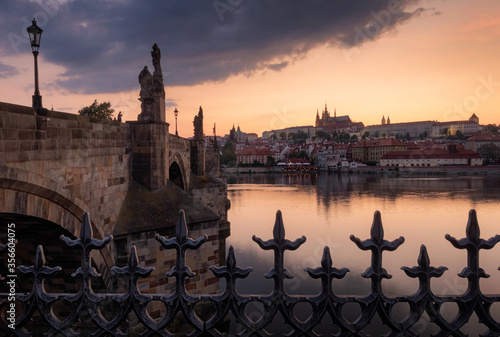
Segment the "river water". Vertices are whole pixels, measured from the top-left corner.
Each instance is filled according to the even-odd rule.
[[[458,239],[464,238],[469,210],[476,209],[482,238],[487,239],[500,233],[500,177],[382,177],[374,175],[340,175],[327,173],[315,175],[286,175],[274,174],[228,175],[228,197],[232,203],[227,217],[231,223],[231,234],[227,241],[227,246],[234,245],[237,262],[240,267],[252,266],[254,270],[247,279],[238,281],[238,290],[243,293],[270,293],[273,287],[273,281],[265,279],[264,275],[273,267],[273,251],[263,251],[252,239],[252,234],[264,240],[271,239],[276,210],[282,211],[287,239],[292,241],[305,235],[308,239],[299,249],[285,253],[285,267],[296,276],[286,282],[286,290],[291,294],[317,294],[320,290],[320,281],[311,279],[302,269],[319,267],[324,245],[330,247],[334,267],[339,268],[345,267],[351,270],[344,279],[334,281],[334,292],[340,295],[363,295],[369,292],[370,281],[360,276],[370,264],[370,251],[361,251],[348,237],[352,234],[363,240],[369,238],[373,215],[376,210],[381,212],[386,241],[391,241],[402,235],[405,239],[405,243],[393,252],[384,251],[383,266],[394,277],[383,281],[383,289],[386,295],[412,295],[417,289],[417,281],[408,277],[400,268],[416,266],[421,243],[426,245],[432,266],[445,266],[449,268],[441,278],[432,278],[432,289],[435,294],[443,296],[463,293],[467,286],[466,280],[457,276],[466,265],[466,252],[455,248],[444,238],[447,233]],[[500,293],[500,244],[494,248],[480,253],[480,265],[491,278],[481,280],[482,291],[487,294]]]

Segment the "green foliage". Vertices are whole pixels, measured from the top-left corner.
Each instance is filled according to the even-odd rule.
[[[319,130],[320,131],[316,131],[316,136],[320,138],[327,139],[325,140],[330,140],[331,138],[330,134],[327,133],[327,132]]]
[[[478,147],[477,151],[481,156],[483,159],[485,164],[493,163],[500,159],[500,147],[495,144],[491,143],[487,143]]]
[[[364,139],[368,138],[370,134],[368,131],[365,131],[362,136],[361,138]]]
[[[268,157],[267,155],[267,160],[265,166],[270,167],[274,166],[276,164],[275,159],[273,156],[269,155]]]
[[[486,131],[496,133],[498,132],[499,128],[496,124],[489,124],[483,127],[483,131]]]
[[[289,158],[301,158],[309,160],[309,157],[306,151],[304,150],[303,150],[299,152],[295,150],[289,154]]]
[[[457,130],[455,134],[455,136],[458,138],[456,139],[463,140],[466,138],[460,130]]]
[[[103,120],[113,120],[113,117],[114,109],[111,108],[111,106],[110,102],[108,102],[98,103],[96,99],[91,105],[83,108],[78,111],[79,114]]]
[[[230,141],[227,141],[222,150],[222,154],[220,158],[220,163],[224,165],[230,166],[234,166],[236,163],[236,156],[234,143]]]
[[[287,134],[285,132],[281,132],[279,136],[281,140],[286,140],[287,138]]]
[[[305,143],[305,142],[308,137],[306,133],[302,131],[300,131],[296,133],[289,133],[288,135],[288,139],[293,141],[292,142],[295,144],[300,144]]]

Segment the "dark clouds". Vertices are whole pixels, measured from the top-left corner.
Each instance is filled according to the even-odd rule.
[[[189,85],[212,81],[222,81],[232,75],[243,73],[249,74],[263,69],[282,70],[313,48],[325,44],[346,48],[372,40],[421,13],[423,9],[418,7],[419,0],[248,0],[176,0],[150,1],[108,0],[104,1],[62,0],[34,1],[23,0],[11,1],[1,0],[0,30],[4,32],[0,45],[0,55],[31,52],[26,38],[22,36],[34,15],[43,30],[40,53],[46,61],[64,66],[68,70],[56,83],[63,88],[77,93],[117,92],[138,87],[137,77],[144,65],[152,66],[150,53],[153,43],[158,43],[162,53],[162,63],[166,85]],[[0,74],[12,75],[12,69],[0,64]]]
[[[0,78],[7,78],[18,74],[20,72],[15,67],[8,65],[4,64],[0,62]]]

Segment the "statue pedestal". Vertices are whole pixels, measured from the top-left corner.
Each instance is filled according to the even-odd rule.
[[[152,122],[156,121],[155,118],[154,114],[155,110],[155,99],[150,97],[142,97],[138,99],[141,101],[141,112],[138,116],[138,121],[148,122]]]
[[[141,102],[141,114],[138,115],[138,121],[157,122],[166,122],[165,105],[165,99],[162,97],[146,97],[144,98],[138,98]]]

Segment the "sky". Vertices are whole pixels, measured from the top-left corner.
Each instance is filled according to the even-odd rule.
[[[30,106],[34,89],[33,58],[26,31],[34,17],[43,30],[39,58],[40,90],[45,108],[73,113],[97,100],[111,102],[116,114],[121,110],[124,120],[136,120],[140,111],[138,74],[146,64],[152,70],[151,50],[154,43],[159,45],[166,93],[166,111],[171,133],[175,132],[174,108],[179,109],[178,129],[180,136],[189,137],[193,135],[193,118],[203,106],[205,134],[210,135],[215,122],[218,135],[228,134],[234,123],[245,132],[261,133],[267,130],[314,124],[316,112],[328,104],[328,109],[367,125],[379,124],[383,116],[390,116],[391,123],[424,120],[448,121],[468,119],[475,112],[481,124],[500,123],[500,0],[307,0],[162,0],[0,0],[0,101]]]

